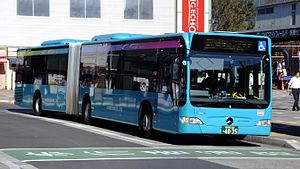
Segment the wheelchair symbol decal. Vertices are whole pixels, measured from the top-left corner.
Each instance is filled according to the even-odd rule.
[[[266,51],[266,41],[258,41],[258,51]]]

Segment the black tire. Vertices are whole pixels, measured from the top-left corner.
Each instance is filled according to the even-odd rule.
[[[85,101],[83,103],[82,108],[82,112],[83,120],[85,124],[90,124],[92,123],[91,110],[91,103],[89,99],[85,99]]]
[[[143,106],[141,111],[141,115],[139,121],[139,128],[143,137],[148,138],[152,138],[154,134],[153,132],[152,125],[152,112],[150,107],[148,106]]]
[[[34,95],[33,102],[33,110],[36,116],[42,116],[43,114],[42,105],[42,101],[41,97],[39,93],[38,93]]]

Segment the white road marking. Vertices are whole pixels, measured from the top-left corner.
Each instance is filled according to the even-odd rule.
[[[279,115],[285,114],[287,114],[283,112],[273,111],[272,113],[277,114],[281,114]]]
[[[209,147],[209,150],[226,150],[229,148],[227,147],[222,147],[222,148],[214,146],[168,146],[164,147],[160,146],[156,147],[154,146],[152,147],[76,147],[56,148],[10,148],[0,149],[0,150],[4,151],[11,150],[21,150],[19,151],[28,150],[33,150],[31,151],[39,150],[43,151],[54,150],[82,150],[89,149],[114,150],[121,150],[125,149],[125,150],[129,149],[134,150],[144,149],[148,150],[159,149],[170,149],[174,150],[179,149],[188,149],[192,150],[196,149],[203,150],[207,150]],[[271,149],[269,149],[258,147],[247,147],[247,150],[252,151],[267,151]],[[242,146],[238,147],[234,147],[236,146],[232,147],[231,146],[232,150],[245,150],[245,147]],[[281,148],[272,148],[273,151],[284,150]]]
[[[21,162],[37,162],[56,161],[89,161],[108,160],[153,160],[170,159],[174,159],[172,160],[181,159],[196,159],[200,160],[215,159],[229,159],[238,160],[243,159],[252,160],[250,159],[258,160],[263,158],[261,157],[141,157],[132,157],[128,158],[95,158],[77,159],[55,159],[29,160],[24,160]],[[300,158],[284,158],[284,159],[281,157],[266,157],[262,159],[273,160],[295,160],[300,161]]]
[[[276,126],[279,128],[287,128],[290,126],[288,125],[293,126],[300,126],[300,122],[298,121],[293,121],[289,122],[291,121],[276,120],[273,120],[270,122],[278,124],[282,124],[286,126]]]

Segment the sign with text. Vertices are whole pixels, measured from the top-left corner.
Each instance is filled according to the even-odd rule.
[[[204,0],[183,0],[183,12],[182,17],[183,15],[182,22],[183,22],[182,27],[183,25],[182,30],[185,32],[204,32]]]
[[[255,32],[255,34],[259,35],[266,36],[270,37],[272,40],[277,39],[287,39],[291,38],[296,39],[300,38],[300,27],[296,27],[298,28],[281,29],[275,30],[263,31],[259,32]]]

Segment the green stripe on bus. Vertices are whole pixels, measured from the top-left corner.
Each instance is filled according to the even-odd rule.
[[[65,48],[61,49],[52,49],[44,50],[28,51],[18,51],[18,56],[31,56],[46,55],[64,54],[67,54],[68,52],[68,48]]]

